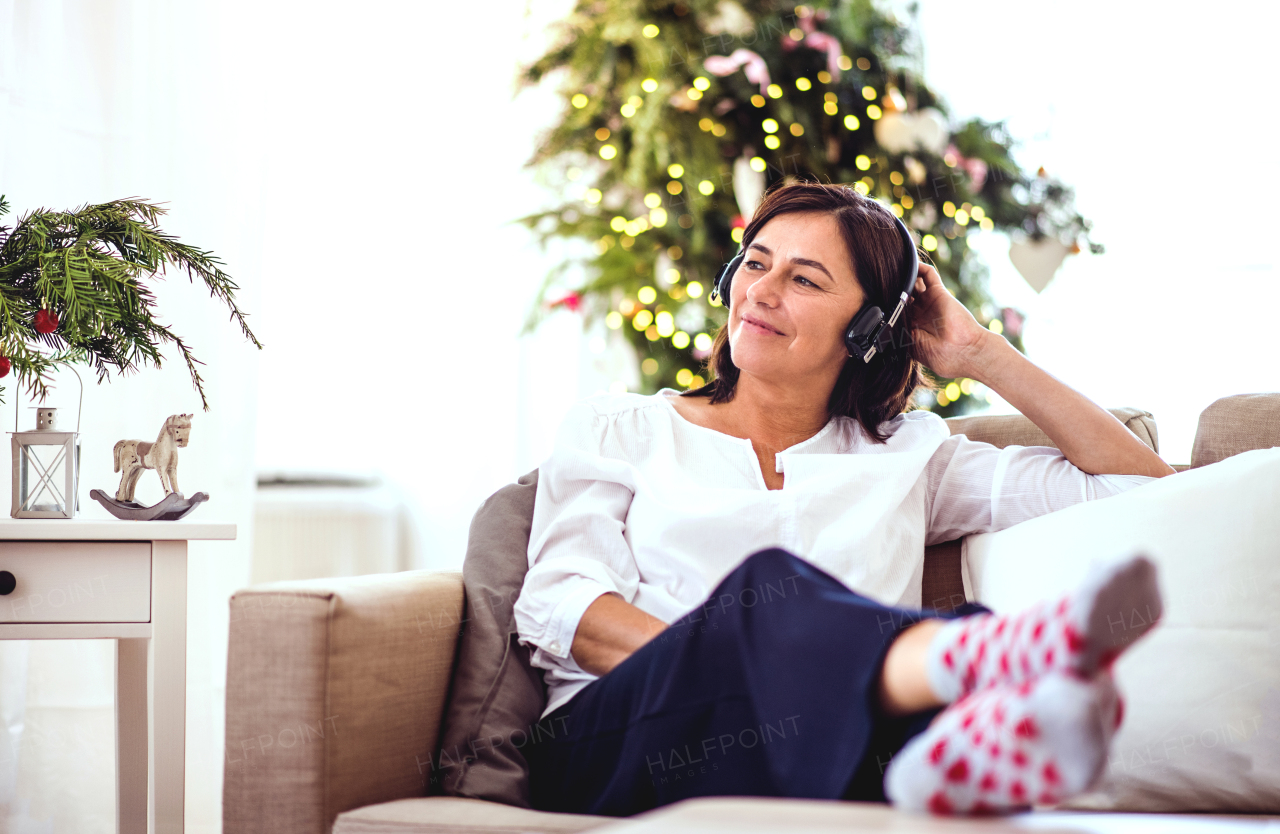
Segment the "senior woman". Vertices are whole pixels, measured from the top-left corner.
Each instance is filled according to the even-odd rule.
[[[550,688],[545,715],[556,735],[528,748],[535,808],[622,816],[697,795],[751,795],[876,800],[939,813],[982,813],[1057,802],[1088,788],[1100,772],[1122,711],[1109,666],[1161,613],[1153,564],[1141,555],[1091,568],[1088,580],[1073,593],[1009,617],[970,603],[948,614],[920,608],[924,545],[1003,528],[1081,501],[1106,497],[1174,471],[1106,411],[1030,362],[1000,336],[980,326],[929,266],[922,266],[901,331],[869,364],[849,356],[843,333],[865,303],[892,310],[907,255],[894,219],[882,205],[844,186],[798,183],[769,192],[744,232],[742,261],[731,281],[728,319],[712,347],[713,381],[697,391],[595,396],[572,408],[540,473],[529,547],[530,568],[515,609],[518,630]],[[951,434],[940,416],[907,408],[916,389],[928,385],[922,365],[945,377],[969,377],[985,383],[1038,425],[1059,447],[997,447]],[[1108,625],[1133,608],[1147,613],[1138,629]]]

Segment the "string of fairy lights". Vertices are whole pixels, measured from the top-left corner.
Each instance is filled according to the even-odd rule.
[[[679,244],[664,248],[671,263],[653,283],[643,285],[632,295],[624,294],[605,315],[605,326],[615,332],[629,325],[651,343],[666,340],[680,352],[691,348],[693,357],[701,361],[709,355],[714,339],[707,331],[682,329],[666,302],[678,305],[707,296],[709,288],[698,280],[687,280],[678,265],[684,253]],[[664,228],[671,222],[688,231],[695,223],[692,213],[674,211],[673,198],[696,194],[709,199],[725,188],[710,178],[699,176],[679,161],[666,165],[667,182],[643,195],[644,210],[632,216],[620,213],[609,218],[609,231],[595,242],[600,256],[617,246],[629,252],[648,231]],[[890,209],[901,219],[928,202],[919,187],[927,175],[924,165],[910,156],[904,157],[904,171],[892,169],[887,155],[858,154],[853,166],[866,175],[850,184],[860,193],[891,199]],[[633,119],[658,99],[687,112],[695,112],[714,84],[709,76],[698,74],[688,84],[652,77],[641,79],[638,91],[618,103],[616,113],[623,120]],[[841,98],[834,90],[823,91],[822,112],[847,131],[854,132],[885,117],[886,113],[905,113],[908,106],[903,94],[890,82],[883,91],[869,84],[860,88],[861,101],[842,114]],[[804,137],[806,129],[799,121],[783,122],[779,113],[769,113],[770,101],[784,98],[784,87],[772,82],[748,99],[753,107],[761,111],[762,144],[770,151],[781,151],[785,137]],[[982,205],[947,200],[939,208],[948,222],[941,224],[941,235],[954,239],[974,229],[992,231],[995,225]],[[586,174],[580,167],[570,167],[565,173],[588,210],[598,209],[605,198],[602,189],[580,182]],[[609,126],[594,129],[595,153],[607,164],[620,158],[622,142]],[[942,407],[964,396],[984,396],[986,387],[969,378],[951,382],[936,395]],[[825,70],[793,80],[796,90],[804,94],[840,82]],[[700,387],[707,380],[693,369],[684,366],[675,372],[676,383],[686,388]],[[719,139],[729,128],[709,115],[699,119],[698,129]],[[870,60],[840,55],[836,63],[842,71],[871,69]],[[641,362],[641,373],[652,378],[662,370],[660,361],[651,355]],[[771,163],[755,153],[746,159],[751,171],[762,175]],[[921,247],[932,254],[940,251],[940,240],[933,234],[921,235]],[[571,95],[570,104],[581,111],[593,102],[584,91]],[[732,241],[741,243],[745,224],[740,217],[731,230]],[[642,27],[643,38],[656,38],[662,31],[656,23]],[[944,164],[954,169],[960,161],[949,149],[943,156]],[[800,19],[813,14],[812,9],[798,5],[795,10]],[[794,28],[788,36],[802,42],[806,32]],[[988,325],[995,333],[1003,332],[999,317]],[[704,301],[712,307],[722,306],[717,298]],[[624,383],[614,382],[613,391],[626,390]]]

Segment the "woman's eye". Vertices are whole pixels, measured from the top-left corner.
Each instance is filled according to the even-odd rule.
[[[817,288],[817,285],[806,278],[802,276],[796,276],[796,281],[802,282],[806,285]]]
[[[750,269],[762,269],[763,265],[758,261],[754,260],[750,260],[746,262],[746,266]]]

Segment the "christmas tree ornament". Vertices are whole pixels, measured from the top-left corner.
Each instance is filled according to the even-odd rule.
[[[1016,240],[1011,243],[1009,257],[1014,266],[1031,287],[1040,294],[1051,280],[1069,252],[1069,248],[1056,238],[1046,236],[1038,240]]]
[[[183,496],[177,482],[178,449],[188,446],[192,414],[175,414],[166,419],[155,443],[139,440],[121,440],[114,445],[114,471],[121,473],[121,480],[114,499],[96,488],[89,494],[113,515],[124,520],[178,520],[192,511],[198,504],[208,500],[209,496],[201,491],[188,498]],[[149,508],[134,501],[138,482],[144,470],[156,470],[165,494],[164,499]]]
[[[718,116],[722,117],[738,107],[738,102],[731,98],[723,98],[713,107],[713,112]]]
[[[734,195],[740,215],[748,221],[752,216],[766,189],[766,179],[764,171],[757,171],[752,167],[750,158],[746,155],[736,158],[733,167],[733,183]]]
[[[726,77],[742,69],[747,80],[759,87],[761,95],[765,95],[771,83],[770,75],[764,59],[757,53],[741,47],[727,56],[710,56],[703,61],[706,71],[718,77]]]
[[[33,322],[34,329],[39,333],[44,334],[48,334],[53,332],[57,329],[59,322],[58,316],[46,308],[42,308],[35,315]]]
[[[907,103],[905,98],[896,86],[888,86],[882,100],[882,108],[886,113],[893,112],[907,112]]]
[[[937,221],[937,210],[934,203],[930,201],[918,205],[912,212],[909,225],[923,232],[930,229],[934,228]]]
[[[949,144],[944,151],[944,155],[952,160],[955,166],[966,172],[971,180],[970,188],[975,193],[980,191],[985,183],[989,168],[986,162],[981,159],[964,157],[954,144]]]
[[[572,312],[576,312],[580,309],[581,301],[581,297],[579,293],[575,291],[569,291],[562,296],[548,303],[548,308],[554,308],[558,306],[562,306],[566,309]]]
[[[1002,307],[1000,313],[1000,317],[1003,327],[1003,332],[1010,338],[1016,338],[1021,336],[1025,319],[1021,312],[1011,307]]]
[[[915,150],[913,125],[914,119],[910,114],[900,113],[887,113],[874,122],[874,133],[877,144],[890,154],[898,154]]]
[[[903,164],[906,170],[909,181],[913,184],[919,184],[924,182],[927,177],[927,168],[918,160],[911,156],[905,156],[903,160]]]
[[[741,37],[752,33],[756,23],[740,4],[731,0],[721,0],[716,7],[716,14],[705,22],[704,27],[707,34],[718,35],[726,34]]]
[[[11,369],[11,360],[6,357],[0,356],[0,378],[7,376]]]
[[[935,108],[925,108],[914,113],[900,112],[886,112],[875,121],[874,132],[877,143],[888,152],[892,154],[904,153],[916,150],[923,150],[941,155],[949,140],[949,132],[946,117]]]
[[[57,424],[58,411],[56,407],[36,406],[36,426],[34,430],[19,431],[18,416],[20,409],[15,401],[15,428],[11,435],[12,465],[11,518],[72,519],[78,509],[78,486],[80,471],[80,440],[79,433],[80,413],[83,402],[83,384],[77,371],[71,368],[80,383],[80,395],[76,431],[60,431]]]
[[[699,109],[699,105],[697,101],[689,97],[688,93],[694,89],[690,86],[686,86],[669,96],[668,103],[673,109],[688,113],[696,113]]]
[[[839,137],[834,135],[827,136],[827,149],[826,158],[828,163],[833,165],[839,163],[842,149]]]

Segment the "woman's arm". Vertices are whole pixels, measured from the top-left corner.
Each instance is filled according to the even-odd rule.
[[[1174,470],[1108,412],[1032,363],[1002,337],[980,326],[969,311],[947,290],[935,269],[922,264],[916,292],[908,309],[914,357],[935,373],[949,378],[970,377],[987,385],[1044,431],[1068,460],[1079,469],[1091,475],[1110,474],[1158,477],[1175,474]]]
[[[986,343],[975,358],[972,377],[988,386],[1045,432],[1062,453],[1078,468],[1090,474],[1128,474],[1158,477],[1175,474],[1175,470],[1130,431],[1113,415],[1033,363],[1000,335],[987,331]]]
[[[667,624],[612,594],[603,594],[588,607],[580,620],[572,644],[572,656],[577,665],[589,673],[602,676],[610,671],[643,645],[667,628]]]
[[[623,532],[634,492],[633,467],[607,450],[608,418],[599,414],[592,400],[573,405],[562,423],[551,455],[540,467],[533,515],[529,529],[529,568],[514,609],[520,643],[536,648],[531,663],[556,675],[580,678],[586,666],[577,666],[572,658],[583,615],[603,596],[614,595],[620,600],[635,599],[640,580],[635,558]]]

